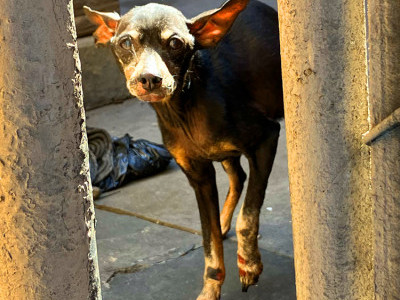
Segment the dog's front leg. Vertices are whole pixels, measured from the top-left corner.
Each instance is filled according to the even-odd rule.
[[[197,300],[214,300],[220,298],[221,284],[222,286],[225,276],[225,270],[223,258],[223,247],[222,238],[219,215],[218,195],[216,186],[215,171],[211,161],[198,161],[177,159],[177,161],[187,176],[191,185],[195,192],[198,204],[200,214],[202,229],[205,258],[204,286]]]

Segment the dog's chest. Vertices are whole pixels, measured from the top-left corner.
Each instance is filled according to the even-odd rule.
[[[210,125],[210,123],[203,120],[202,121],[192,122],[180,127],[168,128],[163,130],[163,134],[166,145],[168,149],[175,158],[183,156],[192,159],[204,159],[216,161],[221,161],[229,157],[237,155],[240,153],[238,148],[229,135],[223,134],[224,130],[215,126]]]
[[[195,104],[186,109],[157,109],[159,123],[165,145],[174,157],[185,157],[189,159],[203,159],[217,161],[221,161],[229,157],[240,154],[238,147],[234,141],[234,130],[230,130],[230,124],[227,120],[223,106],[207,99],[203,99]]]

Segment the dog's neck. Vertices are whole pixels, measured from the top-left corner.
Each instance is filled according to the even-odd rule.
[[[174,92],[168,100],[152,103],[150,104],[156,112],[160,123],[161,122],[165,125],[174,127],[185,126],[187,121],[186,119],[189,111],[196,103],[196,97],[194,97],[193,92],[200,79],[193,74],[198,74],[199,65],[195,62],[199,60],[200,55],[199,51],[197,51],[185,61],[182,69],[186,70],[181,76],[182,80],[178,84]]]

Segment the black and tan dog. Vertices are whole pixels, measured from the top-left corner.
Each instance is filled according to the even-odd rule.
[[[85,7],[88,18],[99,27],[94,34],[97,43],[110,45],[120,66],[126,77],[127,86],[131,94],[143,101],[149,102],[156,112],[164,143],[187,177],[196,194],[201,219],[205,256],[204,286],[198,299],[219,299],[225,272],[223,257],[223,236],[228,232],[235,207],[241,194],[246,176],[240,164],[240,155],[245,155],[249,160],[250,174],[247,193],[236,224],[238,243],[238,267],[243,290],[256,283],[263,268],[257,242],[259,216],[276,150],[280,127],[276,120],[283,117],[282,90],[277,12],[259,1],[229,0],[221,8],[203,13],[191,20],[186,19],[181,12],[172,7],[158,4],[150,4],[134,8],[122,17],[115,13],[101,13]],[[230,189],[220,216],[213,160],[221,162],[230,179]]]

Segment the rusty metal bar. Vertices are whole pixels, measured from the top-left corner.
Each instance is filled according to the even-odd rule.
[[[364,133],[362,138],[364,143],[369,146],[378,138],[385,134],[387,132],[399,126],[400,126],[400,108],[398,108],[391,114],[386,118],[370,130],[368,132]]]

